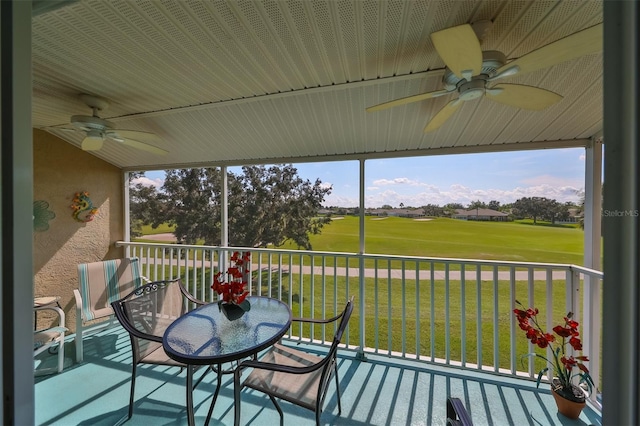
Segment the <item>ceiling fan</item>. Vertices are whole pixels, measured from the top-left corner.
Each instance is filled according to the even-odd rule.
[[[463,103],[484,96],[496,102],[523,109],[541,110],[561,100],[562,96],[553,92],[536,87],[517,84],[501,84],[491,85],[494,81],[507,77],[524,74],[554,65],[602,50],[602,23],[591,27],[544,46],[509,62],[504,54],[498,51],[482,51],[479,38],[490,27],[491,21],[481,21],[472,25],[466,24],[445,29],[431,34],[431,38],[436,50],[446,66],[443,78],[444,89],[394,100],[366,108],[367,113],[446,95],[457,91],[458,97],[445,105],[429,122],[424,129],[425,133],[435,130],[445,123]]]
[[[107,100],[87,94],[83,94],[79,96],[85,104],[94,111],[91,116],[79,115],[75,115],[71,117],[70,122],[73,128],[62,128],[62,130],[82,131],[86,134],[81,144],[81,148],[86,151],[97,151],[101,149],[105,140],[120,143],[141,150],[160,155],[165,155],[169,152],[148,143],[159,142],[161,139],[153,133],[131,130],[116,129],[115,124],[99,117],[98,112],[106,109],[109,105]]]

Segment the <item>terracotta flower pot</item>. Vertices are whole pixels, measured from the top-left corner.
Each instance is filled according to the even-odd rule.
[[[580,403],[566,398],[557,392],[555,387],[552,384],[551,389],[559,412],[565,416],[571,419],[578,419],[582,411],[586,405],[586,400],[583,399]],[[582,391],[579,387],[578,390]]]

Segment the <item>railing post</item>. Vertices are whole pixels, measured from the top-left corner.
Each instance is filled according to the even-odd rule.
[[[365,262],[363,254],[358,254],[359,262],[359,330],[359,346],[356,355],[356,359],[362,360],[366,360],[366,356],[364,352],[365,340],[365,277]]]
[[[365,262],[364,258],[365,248],[365,187],[365,160],[360,158],[359,163],[359,254],[358,252],[359,265],[359,346],[356,357],[361,360],[367,360],[364,353],[365,341]]]
[[[566,273],[566,279],[567,283],[566,290],[566,305],[565,312],[572,312],[575,318],[580,318],[580,302],[580,277],[579,272],[570,267]]]
[[[600,332],[602,323],[599,279],[589,274],[584,274],[583,309],[582,321],[583,331],[583,352],[589,356],[589,370],[594,383],[594,388],[588,397],[595,403],[597,399],[599,385],[601,354],[600,347]]]

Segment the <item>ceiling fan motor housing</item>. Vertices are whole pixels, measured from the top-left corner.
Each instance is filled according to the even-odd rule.
[[[506,57],[501,51],[483,51],[483,59],[482,68],[479,74],[473,77],[472,81],[476,80],[476,76],[480,78],[484,81],[496,75],[498,69],[506,63]],[[443,82],[446,90],[451,91],[458,89],[468,81],[464,78],[456,75],[447,66],[443,78]]]
[[[484,95],[485,91],[486,80],[479,78],[470,81],[462,80],[458,88],[459,95],[458,99],[465,101],[476,99]]]
[[[71,117],[71,124],[75,127],[81,130],[86,131],[96,130],[102,132],[116,128],[113,123],[95,116],[75,115]]]

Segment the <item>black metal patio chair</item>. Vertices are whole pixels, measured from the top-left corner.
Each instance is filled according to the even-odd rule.
[[[173,366],[184,368],[186,365],[173,360],[165,352],[162,345],[162,338],[165,330],[173,321],[187,312],[190,306],[198,306],[206,303],[193,297],[186,289],[179,278],[175,280],[151,282],[135,290],[124,297],[111,303],[116,317],[130,336],[133,360],[131,385],[128,415],[127,419],[131,419],[133,412],[135,387],[138,364],[149,364]],[[208,367],[194,386],[198,384],[209,370]]]
[[[284,424],[283,413],[276,399],[281,399],[315,412],[316,425],[320,425],[320,418],[332,375],[335,379],[338,407],[338,413],[341,413],[340,391],[337,364],[337,350],[354,308],[352,296],[348,301],[342,313],[332,318],[324,319],[293,318],[293,321],[321,324],[333,323],[340,320],[330,348],[326,355],[319,356],[281,344],[276,344],[267,351],[259,360],[248,360],[241,363],[235,372],[234,387],[236,393],[236,422],[240,419],[240,403],[239,393],[243,387],[248,387],[262,392],[268,395],[275,406],[280,416],[280,425]],[[240,386],[242,371],[249,368],[253,369]]]

